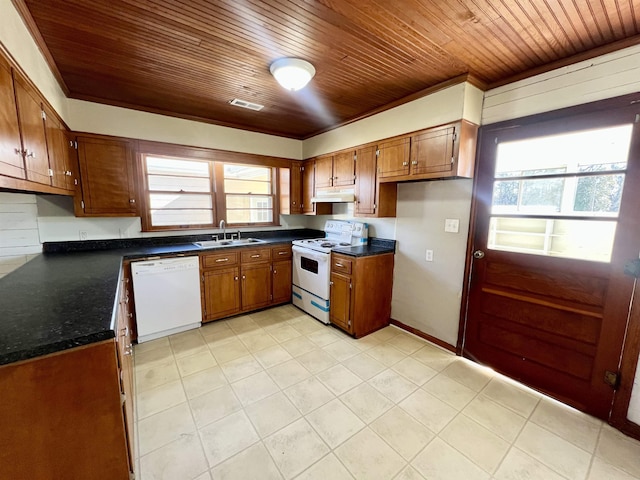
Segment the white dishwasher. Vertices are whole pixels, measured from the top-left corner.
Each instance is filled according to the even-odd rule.
[[[200,277],[198,256],[171,258],[135,262],[131,263],[138,338],[139,343],[155,339],[190,329],[200,327],[202,319],[200,292]]]

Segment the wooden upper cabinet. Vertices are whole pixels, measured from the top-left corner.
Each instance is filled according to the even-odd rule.
[[[1,55],[0,58],[0,175],[4,175],[21,179],[25,178],[24,160],[21,152],[22,150],[13,83],[11,67]]]
[[[357,150],[356,157],[356,174],[355,193],[356,201],[354,211],[355,215],[369,215],[375,213],[376,201],[376,148],[371,146]]]
[[[327,156],[323,156],[315,158],[315,188],[329,187],[333,186],[333,156],[329,155]]]
[[[345,186],[354,185],[355,181],[355,152],[352,150],[347,150],[330,155],[326,155],[315,158],[315,189],[319,188]]]
[[[35,182],[50,185],[51,181],[49,171],[49,164],[43,110],[41,104],[41,99],[37,92],[19,75],[14,70],[14,84],[22,137],[22,146],[25,164],[26,179]]]
[[[452,171],[454,163],[454,155],[455,127],[451,126],[446,127],[431,129],[423,133],[413,136],[411,140],[411,164],[410,168],[411,174],[415,175],[431,173],[448,173]]]
[[[123,216],[135,216],[137,212],[136,192],[134,174],[134,150],[132,141],[118,138],[97,136],[77,136],[77,152],[81,177],[81,197],[80,202],[76,202],[76,215]]]
[[[302,208],[303,203],[302,192],[302,162],[298,161],[292,161],[290,168],[279,168],[280,184],[280,213],[285,215],[292,214],[299,214],[303,213]]]
[[[316,185],[315,181],[316,175],[316,160],[312,160],[303,161],[302,172],[302,213],[309,215],[323,215],[332,213],[332,205],[328,203],[321,203],[317,204],[312,202],[311,200],[315,195]]]
[[[68,141],[66,134],[66,130],[54,113],[48,106],[44,106],[47,147],[49,161],[49,165],[52,174],[51,181],[52,186],[69,190],[74,190],[74,173],[75,168],[72,167],[69,155]]]
[[[333,186],[345,186],[354,185],[355,181],[355,152],[352,150],[338,153],[333,156]]]
[[[478,126],[465,120],[461,120],[453,123],[432,128],[383,143],[379,144],[378,175],[380,182],[390,182],[424,180],[454,177],[472,178],[475,159],[475,151]],[[398,146],[401,142],[404,146],[401,152]]]
[[[378,176],[380,179],[384,178],[408,175],[409,171],[410,143],[410,137],[403,137],[379,143],[378,146]]]

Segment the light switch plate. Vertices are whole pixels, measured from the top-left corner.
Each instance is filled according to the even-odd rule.
[[[445,232],[456,233],[460,232],[459,231],[459,219],[445,219]]]
[[[433,260],[433,250],[431,250],[427,249],[426,251],[425,260],[429,262],[432,262]]]

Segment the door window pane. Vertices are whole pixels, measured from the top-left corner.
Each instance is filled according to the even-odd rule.
[[[609,262],[613,245],[623,189],[632,130],[632,124],[500,143],[497,150],[488,245],[489,249]]]

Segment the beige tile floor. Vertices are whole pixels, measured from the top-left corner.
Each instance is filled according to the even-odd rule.
[[[640,480],[640,444],[593,418],[551,400],[392,326],[357,341],[288,305],[207,325],[201,328],[137,346],[135,350],[137,402],[137,466],[143,480],[222,479],[311,479],[546,480]]]

